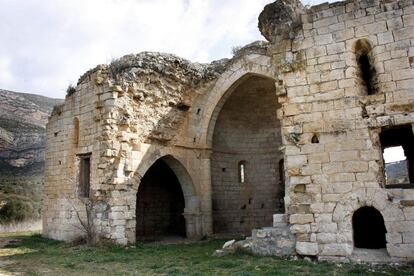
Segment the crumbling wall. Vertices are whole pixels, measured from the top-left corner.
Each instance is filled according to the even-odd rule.
[[[64,105],[54,110],[48,126],[48,142],[47,189],[48,199],[45,205],[45,235],[55,238],[66,239],[79,235],[79,231],[70,233],[70,228],[79,223],[68,205],[75,205],[81,216],[85,217],[82,199],[78,195],[78,179],[79,169],[76,155],[91,153],[91,185],[90,198],[99,208],[94,224],[100,235],[120,243],[135,242],[135,223],[136,195],[141,178],[152,163],[166,155],[181,156],[189,166],[197,166],[197,154],[184,148],[174,149],[174,140],[183,141],[193,144],[194,140],[178,136],[185,123],[185,118],[192,106],[192,102],[199,93],[204,93],[221,71],[226,61],[203,64],[192,63],[172,55],[156,53],[143,53],[124,57],[108,65],[101,65],[89,71],[80,78],[75,93],[67,98]],[[80,125],[79,141],[75,143],[75,117]],[[187,194],[187,201],[197,201]],[[197,207],[193,206],[193,210],[187,208],[187,212],[197,211]],[[198,173],[194,169],[192,174]]]
[[[259,238],[271,239],[281,231],[285,234],[283,242],[290,249],[295,241],[297,254],[316,256],[320,259],[345,261],[350,259],[354,251],[352,216],[360,207],[373,206],[384,218],[388,253],[395,260],[413,259],[414,193],[408,189],[386,189],[384,185],[384,166],[380,136],[384,128],[414,124],[413,102],[414,38],[414,2],[409,1],[352,0],[304,8],[298,0],[279,0],[267,6],[259,18],[259,28],[270,43],[254,43],[238,51],[233,59],[205,64],[195,64],[171,55],[148,53],[126,56],[108,66],[99,66],[81,77],[75,94],[68,97],[62,107],[55,109],[48,126],[48,135],[45,214],[45,235],[66,240],[74,235],[71,226],[76,220],[67,199],[82,203],[76,195],[77,154],[92,152],[91,196],[100,203],[95,222],[102,236],[122,244],[135,241],[135,219],[136,195],[141,178],[157,159],[164,158],[176,175],[183,189],[187,237],[212,233],[212,158],[215,126],[220,124],[219,114],[229,92],[252,76],[265,77],[275,82],[274,116],[281,122],[283,164],[286,183],[285,207],[287,215],[274,216],[284,221],[274,221],[274,225],[281,224],[279,229],[254,231]],[[74,116],[80,120],[81,138],[74,147]],[[285,230],[287,217],[296,240],[289,241],[291,234]],[[266,252],[280,252],[267,247]]]

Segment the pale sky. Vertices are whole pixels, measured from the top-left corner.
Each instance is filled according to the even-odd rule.
[[[386,148],[384,149],[384,153],[383,155],[385,163],[389,163],[399,161],[406,160],[406,157],[403,150],[402,146],[398,146],[396,147],[392,147]]]
[[[206,62],[231,56],[231,51],[234,46],[241,46],[257,40],[264,40],[257,27],[257,19],[264,6],[273,0],[0,0],[0,89],[39,94],[56,98],[64,98],[66,86],[76,83],[80,75],[99,64],[107,63],[126,54],[148,51],[157,51],[171,53],[198,62]],[[317,0],[304,0],[304,4],[317,4],[329,1]]]

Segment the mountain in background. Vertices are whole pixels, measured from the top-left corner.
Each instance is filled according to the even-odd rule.
[[[40,207],[43,194],[43,180],[45,153],[45,141],[46,137],[45,128],[49,115],[52,110],[54,105],[62,103],[62,99],[54,99],[38,95],[14,92],[0,89],[0,223],[5,221],[5,216],[11,216],[12,218],[20,220],[29,217],[36,218],[40,217]],[[16,209],[22,209],[20,213],[15,214]]]
[[[408,169],[407,160],[402,160],[400,161],[387,163],[385,164],[386,180],[387,184],[405,184],[410,183]]]

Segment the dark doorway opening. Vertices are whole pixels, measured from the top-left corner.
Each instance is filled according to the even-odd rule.
[[[185,237],[186,233],[185,223],[185,219],[183,215],[185,204],[182,188],[175,174],[167,164],[161,160],[157,160],[151,167],[144,176],[140,184],[137,195],[136,220],[136,236],[137,240],[161,238],[167,236],[180,236]]]
[[[352,220],[354,235],[354,246],[358,248],[377,249],[386,248],[386,230],[383,217],[380,212],[376,209],[372,207],[363,207],[354,212]]]

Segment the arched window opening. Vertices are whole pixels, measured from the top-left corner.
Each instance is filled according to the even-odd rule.
[[[359,76],[366,90],[366,93],[369,95],[375,94],[377,91],[377,75],[372,56],[372,49],[371,45],[368,40],[364,39],[360,39],[355,44],[355,48],[356,60],[358,65],[359,71]]]
[[[75,146],[78,146],[79,142],[80,134],[80,125],[79,120],[78,118],[74,118],[74,142]]]
[[[246,165],[246,161],[241,161],[238,163],[238,167],[239,183],[245,183],[245,177]]]
[[[375,249],[386,248],[386,230],[383,217],[379,211],[373,207],[362,207],[353,214],[352,220],[354,236],[354,246],[357,248]]]

